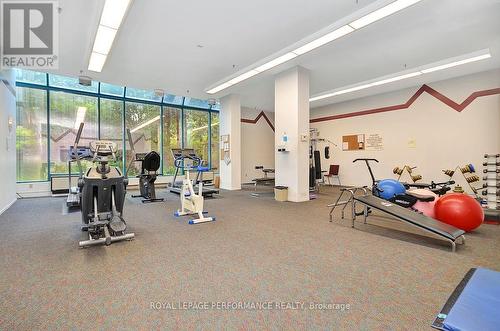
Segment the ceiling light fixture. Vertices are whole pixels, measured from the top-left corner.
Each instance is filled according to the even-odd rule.
[[[489,53],[470,58],[446,64],[441,65],[427,69],[423,69],[421,73],[429,73],[441,70],[446,69],[465,64],[482,60],[487,59],[491,57],[491,54],[488,52]]]
[[[461,65],[486,59],[492,57],[488,49],[452,58],[410,70],[405,73],[399,73],[387,78],[383,77],[371,81],[363,82],[348,88],[341,88],[322,94],[311,97],[310,102],[321,100],[339,95],[353,92],[398,81],[415,77],[425,74]]]
[[[264,63],[259,66],[254,66],[254,68],[248,69],[237,77],[218,84],[214,87],[206,90],[206,93],[211,94],[217,93],[257,74],[268,70],[324,45],[342,37],[356,30],[366,26],[379,20],[402,10],[423,0],[395,0],[384,6],[374,10],[352,21],[348,24],[344,24],[339,27],[335,27],[334,30],[312,40],[308,40],[306,43],[299,47]],[[362,15],[361,10],[358,16]]]
[[[97,72],[101,72],[110,51],[119,28],[132,0],[106,0],[104,6],[101,16],[99,25],[94,42],[92,51],[89,62],[88,70]]]
[[[290,52],[281,56],[262,65],[254,69],[259,73],[268,70],[272,68],[290,60],[298,56],[294,52]]]
[[[293,53],[300,55],[304,54],[317,48],[333,41],[354,31],[355,29],[348,25],[345,25],[335,30],[304,45],[294,50]]]
[[[364,16],[354,21],[349,24],[353,29],[359,29],[386,17],[402,10],[421,1],[422,0],[397,0],[387,5]]]

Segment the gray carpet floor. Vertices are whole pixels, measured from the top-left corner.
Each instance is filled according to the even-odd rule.
[[[251,198],[250,191],[224,192],[218,198],[206,200],[206,210],[217,218],[217,222],[188,226],[188,218],[174,218],[173,213],[179,206],[178,197],[161,191],[167,202],[143,205],[138,199],[126,198],[125,216],[130,230],[136,234],[136,240],[83,249],[78,249],[78,242],[86,237],[80,230],[80,214],[64,212],[64,198],[43,198],[19,200],[0,217],[0,330],[92,329],[301,330],[311,329],[332,330],[427,330],[448,297],[469,268],[480,266],[500,270],[500,226],[486,224],[467,236],[466,244],[458,247],[457,253],[451,253],[448,243],[428,237],[388,219],[375,217],[367,226],[359,221],[353,230],[348,220],[329,222],[327,204],[332,202],[337,192],[326,188],[315,200],[305,203],[281,203],[274,201],[271,194]],[[249,309],[223,309],[222,302],[270,303],[273,309]],[[304,309],[276,309],[276,302],[300,302],[305,304]],[[172,309],[195,302],[206,302],[210,309]],[[312,303],[349,304],[342,309],[308,306]],[[160,305],[160,309],[152,309],[152,303]]]

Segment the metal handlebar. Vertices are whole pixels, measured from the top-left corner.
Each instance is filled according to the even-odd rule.
[[[354,163],[358,161],[374,161],[378,163],[380,162],[376,159],[372,158],[358,158],[354,160],[353,159],[353,163]]]
[[[378,187],[377,187],[375,178],[369,163],[369,161],[374,161],[378,163],[380,162],[376,159],[370,158],[358,158],[352,161],[354,163],[358,161],[363,161],[365,162],[368,169],[371,177],[372,179],[372,186],[378,190]]]
[[[79,153],[78,152],[78,145],[83,131],[84,125],[84,124],[85,123],[81,122],[78,129],[74,144],[73,149],[76,153],[75,152],[75,156],[79,172],[79,177],[80,179],[83,178],[83,171]],[[71,181],[71,176],[70,178],[70,183]]]
[[[132,167],[133,162],[135,162],[135,157],[136,151],[135,153],[135,148],[132,136],[130,129],[126,128],[127,135],[133,156],[126,169],[125,174],[125,178],[128,178],[129,169]]]

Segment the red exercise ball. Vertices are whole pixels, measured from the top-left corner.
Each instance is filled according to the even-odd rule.
[[[435,205],[435,217],[440,221],[454,226],[465,231],[472,231],[482,224],[484,217],[484,213],[482,208],[478,201],[466,194],[460,193],[450,193],[440,198]]]

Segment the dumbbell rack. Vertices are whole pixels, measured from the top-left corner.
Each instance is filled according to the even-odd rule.
[[[483,164],[483,189],[481,193],[485,198],[486,202],[485,213],[485,221],[497,223],[500,223],[500,158],[500,154],[485,154],[484,157],[486,161]]]
[[[453,178],[457,172],[461,174],[476,198],[480,199],[479,192],[480,189],[473,186],[472,184],[480,181],[480,177],[476,173],[475,167],[470,163],[464,166],[457,166],[454,170],[446,169],[442,170],[445,175],[449,176],[449,181]],[[459,193],[464,193],[463,188],[457,184],[453,191]]]
[[[393,173],[398,176],[397,180],[400,181],[403,174],[406,171],[409,175],[413,182],[414,183],[422,179],[422,176],[418,174],[413,174],[413,170],[416,169],[416,166],[412,167],[408,165],[404,165],[403,169],[397,166],[393,169]]]

